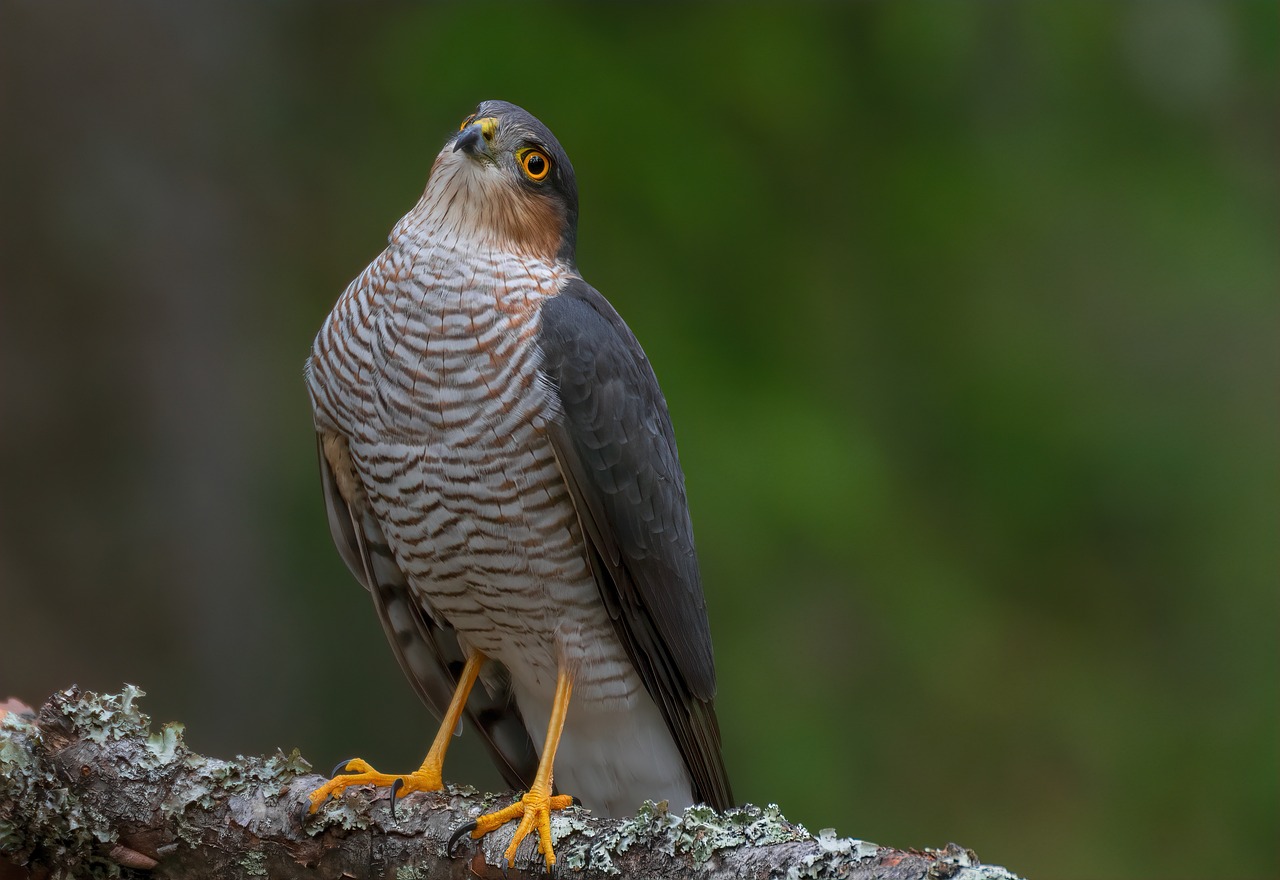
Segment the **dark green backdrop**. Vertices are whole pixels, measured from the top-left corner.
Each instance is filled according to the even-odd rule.
[[[780,804],[793,819],[897,847],[962,843],[1035,879],[1276,877],[1277,785],[1277,22],[1273,3],[866,3],[851,7],[576,7],[470,4],[455,7],[46,3],[0,4],[0,692],[38,701],[59,685],[144,686],[152,715],[185,721],[194,747],[222,755],[296,746],[320,766],[356,753],[387,769],[416,767],[434,730],[387,651],[369,604],[330,546],[319,496],[301,362],[328,307],[418,196],[435,151],[479,99],[499,96],[525,105],[554,129],[574,159],[582,191],[581,270],[622,312],[647,348],[669,397],[685,465],[716,643],[726,752],[740,798]],[[449,763],[451,779],[497,784],[474,748]]]

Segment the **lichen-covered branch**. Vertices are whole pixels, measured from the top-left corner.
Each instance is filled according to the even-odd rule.
[[[142,692],[128,685],[121,694],[101,696],[72,688],[52,696],[38,712],[14,711],[14,703],[0,707],[0,878],[124,877],[129,878],[391,878],[402,879],[503,877],[500,858],[512,831],[504,828],[478,844],[466,838],[453,858],[444,849],[453,829],[512,797],[453,787],[432,794],[414,794],[400,800],[393,819],[384,793],[355,788],[311,817],[303,811],[307,793],[323,781],[297,753],[224,761],[195,754],[185,746],[178,723],[153,731],[136,704]],[[788,822],[773,808],[744,807],[721,814],[700,806],[675,815],[648,803],[631,820],[604,820],[574,808],[556,816],[552,822],[561,877],[746,878],[880,878],[892,880],[1017,880],[1002,868],[979,865],[972,853],[952,844],[940,851],[897,851],[824,832],[816,837]],[[508,878],[547,875],[531,841]]]

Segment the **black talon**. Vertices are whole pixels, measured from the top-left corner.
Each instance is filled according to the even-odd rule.
[[[398,791],[406,784],[402,777],[397,777],[390,786],[390,812],[393,823],[396,818],[395,806]]]
[[[473,820],[459,827],[452,835],[447,843],[446,850],[448,857],[454,858],[454,849],[460,838],[474,831],[477,827],[477,822]]]
[[[582,803],[581,799],[576,796],[572,796],[572,805],[576,807],[581,807]]]
[[[344,770],[349,762],[356,759],[354,758],[349,758],[341,761],[335,766],[329,775],[329,778],[332,778],[348,771]]]

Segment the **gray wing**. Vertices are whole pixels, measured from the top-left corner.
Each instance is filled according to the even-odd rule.
[[[697,798],[721,810],[734,804],[722,757],[718,724],[714,711],[715,675],[710,635],[681,469],[669,414],[654,373],[634,335],[603,296],[578,278],[541,307],[542,372],[557,387],[562,411],[548,431],[592,551],[591,560],[600,591],[622,641],[668,725],[693,780]]]
[[[379,618],[399,664],[422,700],[439,719],[447,709],[465,660],[453,629],[431,618],[416,600],[368,503],[362,483],[349,454],[345,438],[333,433],[318,433],[317,437],[323,491],[331,533],[340,555],[361,584],[371,593]],[[499,681],[498,693],[489,693],[484,686],[473,689],[466,714],[480,732],[508,786],[528,789],[536,773],[538,756],[508,687]]]

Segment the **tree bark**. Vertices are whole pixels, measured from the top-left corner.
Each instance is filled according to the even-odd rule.
[[[0,705],[0,880],[84,877],[167,878],[395,878],[401,880],[546,877],[533,837],[523,844],[515,868],[504,872],[501,855],[511,838],[514,822],[477,843],[464,836],[451,858],[445,846],[454,830],[483,812],[510,803],[514,794],[483,795],[463,786],[399,799],[393,819],[385,791],[354,788],[313,815],[306,814],[307,794],[324,781],[297,752],[225,761],[194,754],[183,743],[181,724],[168,724],[155,732],[136,706],[141,691],[128,685],[121,694],[101,696],[71,688],[52,696],[37,713],[13,702]],[[744,807],[720,813],[702,806],[671,814],[661,805],[647,804],[630,820],[601,819],[574,807],[552,819],[558,875],[590,879],[621,876],[664,878],[880,878],[884,880],[1017,880],[1006,869],[979,864],[974,854],[952,843],[942,850],[899,851],[822,832],[816,837],[782,817],[776,807]]]

